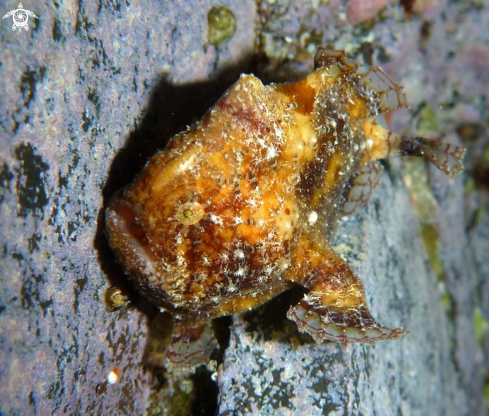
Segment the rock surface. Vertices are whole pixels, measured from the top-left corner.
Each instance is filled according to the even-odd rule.
[[[487,187],[479,186],[464,195],[464,179],[469,182],[488,147],[489,99],[489,2],[424,1],[422,9],[406,10],[411,2],[387,6],[373,19],[352,27],[346,20],[347,3],[333,0],[244,1],[233,0],[149,1],[142,4],[127,1],[75,0],[68,2],[23,2],[39,19],[29,19],[30,31],[11,31],[11,18],[1,20],[0,45],[0,244],[0,415],[68,414],[210,414],[218,408],[221,414],[409,414],[486,415],[483,393],[484,375],[488,370],[489,338],[486,331],[474,337],[474,313],[478,309],[483,322],[489,320],[488,248],[489,234]],[[387,326],[401,325],[412,332],[398,341],[342,348],[334,343],[315,344],[284,318],[293,292],[250,314],[234,318],[229,346],[217,374],[217,387],[202,370],[194,378],[178,380],[163,372],[154,372],[146,362],[150,332],[154,329],[155,311],[137,295],[115,263],[103,234],[103,209],[113,192],[133,179],[148,158],[174,134],[201,117],[241,72],[253,70],[265,80],[294,79],[312,69],[312,55],[318,45],[344,48],[358,61],[382,65],[398,83],[405,84],[412,111],[401,111],[390,120],[392,130],[415,133],[428,107],[438,127],[435,134],[458,142],[460,127],[469,127],[467,175],[452,182],[431,169],[428,189],[437,208],[434,223],[439,231],[441,274],[432,273],[414,213],[395,162],[372,202],[359,215],[343,220],[336,242],[363,278],[374,317]],[[230,41],[218,46],[206,45],[207,13],[215,4],[229,7],[237,17],[237,31]],[[133,307],[110,314],[103,303],[105,290],[114,284],[130,295]],[[2,16],[19,5],[8,0],[0,6]],[[119,378],[111,385],[106,379],[112,370]]]

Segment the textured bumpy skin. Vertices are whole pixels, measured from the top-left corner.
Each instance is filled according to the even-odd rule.
[[[380,182],[382,167],[376,160],[396,155],[416,155],[425,157],[450,175],[459,174],[464,150],[428,139],[403,137],[383,129],[373,121],[379,113],[407,105],[402,87],[393,83],[381,69],[358,66],[341,52],[320,48],[315,59],[316,71],[298,82],[265,86],[253,75],[242,75],[198,124],[175,136],[166,149],[152,158],[137,179],[113,198],[107,211],[107,232],[111,246],[141,290],[159,307],[170,312],[174,318],[173,338],[167,353],[168,364],[196,365],[206,362],[216,343],[207,322],[210,318],[243,312],[256,307],[294,285],[301,285],[309,290],[300,303],[289,310],[288,317],[318,342],[328,339],[344,343],[396,339],[403,329],[389,329],[378,324],[369,312],[362,283],[348,265],[330,247],[339,216],[351,214],[368,201],[373,190]]]

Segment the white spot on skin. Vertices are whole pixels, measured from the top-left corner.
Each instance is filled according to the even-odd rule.
[[[315,224],[318,218],[318,216],[317,212],[313,211],[308,215],[308,221],[309,225],[311,225]]]
[[[277,156],[277,152],[275,148],[272,146],[271,146],[267,148],[267,156],[266,156],[268,160],[275,158]]]
[[[248,200],[248,203],[252,209],[256,209],[258,206],[258,202],[254,199],[252,198]]]
[[[243,268],[239,268],[237,272],[236,273],[237,276],[244,276],[245,274],[245,269]]]
[[[184,171],[188,169],[189,167],[193,162],[196,156],[196,153],[189,158],[189,159],[184,162],[178,167],[178,171]]]
[[[221,217],[214,215],[216,214],[211,214],[210,216],[210,220],[216,224],[222,226],[223,224],[223,219]]]

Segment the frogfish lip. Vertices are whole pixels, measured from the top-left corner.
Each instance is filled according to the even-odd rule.
[[[141,212],[141,207],[136,203],[124,198],[121,191],[112,198],[106,211],[106,234],[110,245],[120,262],[126,267],[126,271],[133,277],[137,278],[139,282],[148,282],[154,279],[155,274],[155,257],[151,249],[151,242],[141,222],[138,217],[137,212]]]

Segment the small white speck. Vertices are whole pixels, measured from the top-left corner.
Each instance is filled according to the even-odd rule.
[[[258,205],[257,201],[253,199],[249,199],[248,202],[248,203],[252,208],[256,208]]]
[[[107,378],[107,382],[110,384],[115,384],[118,380],[119,376],[118,375],[115,371],[111,371],[108,375]]]
[[[267,159],[272,159],[276,157],[277,155],[276,149],[273,147],[268,147],[267,152]]]
[[[309,214],[308,219],[308,223],[311,225],[315,224],[318,218],[318,216],[317,212],[313,211]]]
[[[237,226],[238,225],[242,223],[243,223],[243,222],[242,218],[238,217],[235,217],[233,223],[233,225]]]
[[[210,217],[211,221],[212,221],[218,225],[223,225],[223,219],[221,217],[214,215],[216,214],[211,214]]]

